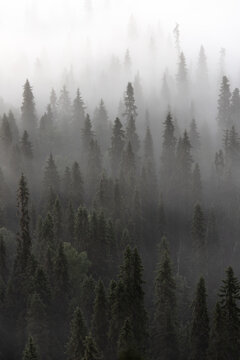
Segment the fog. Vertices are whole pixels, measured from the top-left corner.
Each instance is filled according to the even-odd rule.
[[[239,24],[240,4],[238,0],[164,0],[47,0],[2,0],[0,10],[0,279],[0,360],[114,360],[191,360],[240,359],[240,143],[240,28]]]
[[[239,1],[235,0],[225,1],[209,1],[205,0],[200,2],[184,0],[180,2],[171,0],[166,2],[154,0],[146,1],[107,1],[103,0],[95,1],[66,1],[62,0],[58,1],[18,1],[10,0],[1,4],[0,25],[1,58],[0,71],[1,78],[0,95],[7,101],[19,106],[21,100],[20,89],[25,79],[29,78],[39,97],[37,105],[43,107],[47,99],[46,87],[61,87],[64,82],[64,73],[73,71],[75,84],[80,87],[85,94],[86,101],[91,102],[91,91],[82,76],[87,70],[91,73],[91,78],[88,83],[92,81],[96,86],[96,91],[100,90],[99,78],[100,74],[107,71],[106,67],[110,62],[113,55],[119,58],[121,64],[127,48],[133,60],[131,78],[138,70],[144,81],[151,74],[157,81],[149,86],[153,88],[159,87],[165,68],[170,67],[171,73],[175,77],[177,59],[172,49],[166,52],[166,46],[174,46],[173,30],[177,22],[180,26],[180,45],[186,57],[188,68],[193,72],[196,66],[199,49],[202,44],[205,49],[211,75],[215,77],[219,66],[219,53],[221,48],[226,48],[226,71],[236,87],[240,78],[240,51],[233,41],[239,36],[238,14],[240,9]],[[149,48],[152,37],[156,52],[151,54]],[[136,33],[129,37],[129,29],[132,25]],[[155,68],[150,70],[154,62]]]

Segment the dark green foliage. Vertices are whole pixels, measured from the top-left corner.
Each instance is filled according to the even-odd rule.
[[[51,153],[49,157],[50,158],[48,158],[44,173],[44,177],[43,182],[45,190],[49,192],[50,188],[54,189],[55,192],[58,192],[60,188],[60,183],[58,171],[53,157]]]
[[[214,314],[212,327],[210,335],[208,358],[210,360],[223,360],[228,359],[228,351],[225,340],[226,340],[225,335],[226,337],[225,328],[225,322],[222,310],[220,305],[217,301]]]
[[[116,118],[114,124],[112,131],[111,144],[110,151],[109,149],[110,155],[111,167],[113,179],[119,175],[119,166],[124,146],[124,139],[125,137],[123,128],[122,124],[119,119],[120,118]]]
[[[98,349],[94,340],[91,335],[86,336],[84,344],[84,355],[82,359],[83,360],[100,360],[103,358],[102,355]]]
[[[173,276],[169,255],[165,239],[163,238],[160,248],[159,261],[157,265],[157,273],[155,281],[155,306],[154,321],[152,337],[152,349],[153,357],[157,359],[158,358],[165,360],[171,360],[178,359],[179,356],[177,330],[176,311],[176,285]]]
[[[191,328],[190,343],[190,360],[203,360],[207,359],[207,353],[209,342],[209,320],[207,308],[206,297],[206,291],[204,278],[201,277],[197,286],[197,289],[193,306],[192,324]]]
[[[29,338],[24,351],[23,353],[22,360],[39,360],[39,358],[36,346],[32,338],[33,337],[29,337]]]
[[[108,315],[109,317],[108,310],[108,305],[104,287],[104,286],[101,280],[97,284],[95,292],[96,296],[94,304],[94,309],[92,323],[92,332],[94,336],[98,348],[102,353],[106,353],[108,348],[108,336],[107,338],[108,332]]]
[[[240,309],[238,303],[240,299],[240,285],[238,279],[234,275],[233,269],[229,266],[226,271],[226,279],[222,281],[224,282],[220,289],[220,301],[219,301],[223,318],[224,323],[223,328],[225,348],[228,355],[232,360],[237,360],[240,355]]]
[[[29,136],[27,131],[25,130],[21,139],[21,149],[23,156],[27,159],[32,159],[33,157],[32,145],[29,139]]]
[[[82,314],[81,309],[77,306],[74,312],[72,320],[70,326],[70,333],[68,342],[66,347],[67,349],[67,356],[68,360],[78,360],[83,358],[84,350],[84,340],[87,334],[87,330]]]

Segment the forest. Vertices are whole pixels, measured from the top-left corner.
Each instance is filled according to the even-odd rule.
[[[231,72],[226,61],[226,50],[222,47],[212,70],[204,46],[200,46],[194,67],[185,54],[179,23],[172,30],[170,39],[156,32],[143,39],[139,34],[136,21],[132,15],[127,28],[126,48],[117,55],[111,54],[98,65],[90,51],[81,72],[70,68],[53,80],[44,66],[45,56],[38,59],[35,73],[24,79],[21,89],[16,79],[16,90],[21,98],[20,106],[14,99],[5,101],[1,86],[0,117],[0,360],[240,360],[240,89],[240,78]],[[141,42],[147,57],[137,61]],[[95,17],[89,5],[86,9],[88,19]],[[157,67],[163,53],[166,57]]]

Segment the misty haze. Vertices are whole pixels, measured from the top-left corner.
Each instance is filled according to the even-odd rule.
[[[240,360],[240,53],[239,0],[167,0],[2,0],[0,15],[0,325],[0,360]]]

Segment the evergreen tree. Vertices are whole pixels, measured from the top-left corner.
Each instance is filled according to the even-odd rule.
[[[229,80],[226,76],[223,76],[218,100],[218,112],[217,119],[220,127],[224,129],[228,127],[230,115],[230,100],[231,96]]]
[[[195,153],[195,154],[199,151],[200,147],[200,136],[198,132],[197,124],[195,119],[193,118],[191,122],[190,127],[189,136],[190,142]]]
[[[202,211],[200,204],[196,204],[194,208],[194,212],[192,222],[192,245],[194,257],[193,258],[193,263],[195,267],[196,271],[196,275],[199,275],[199,272],[205,273],[206,271],[206,227],[204,215]]]
[[[110,152],[110,158],[112,174],[113,177],[118,177],[119,173],[119,166],[121,159],[124,146],[124,130],[122,129],[122,125],[118,117],[117,119],[116,117],[112,131],[111,143]]]
[[[231,124],[233,125],[239,130],[240,109],[240,98],[239,89],[237,88],[235,88],[232,94],[231,99],[230,110]]]
[[[190,360],[203,360],[207,359],[207,353],[209,342],[209,320],[207,308],[205,283],[204,278],[201,277],[197,286],[196,296],[193,305],[193,310],[191,331],[190,342]]]
[[[2,120],[1,128],[0,131],[1,141],[3,145],[3,150],[4,150],[7,155],[12,143],[12,133],[8,118],[6,115],[7,114],[4,114]]]
[[[21,150],[24,157],[25,158],[29,160],[31,160],[33,157],[32,144],[30,140],[29,141],[29,136],[27,131],[25,130],[21,139]]]
[[[23,354],[22,360],[39,360],[39,358],[38,354],[37,349],[33,340],[32,337],[29,337],[29,338],[24,351]]]
[[[27,315],[27,330],[29,335],[31,335],[38,345],[38,351],[40,359],[43,359],[49,355],[48,331],[47,316],[45,307],[38,294],[34,293],[29,299],[29,303]]]
[[[200,48],[198,60],[197,77],[197,83],[199,87],[200,87],[202,92],[205,90],[205,92],[208,84],[208,75],[207,60],[204,48],[202,45]]]
[[[82,176],[79,165],[77,162],[74,162],[72,166],[71,173],[71,193],[73,200],[74,205],[77,206],[78,206],[83,203],[84,192],[83,187],[83,181]]]
[[[166,360],[171,360],[178,359],[179,354],[177,333],[176,314],[176,285],[173,277],[169,254],[164,239],[163,239],[160,247],[162,250],[159,255],[159,261],[157,265],[157,275],[155,281],[155,307],[154,322],[152,338],[153,357]]]
[[[89,149],[90,144],[93,139],[93,137],[92,124],[90,119],[89,114],[87,114],[84,122],[84,126],[82,130],[82,142],[83,148],[85,151]]]
[[[193,202],[196,203],[201,201],[202,195],[202,186],[200,170],[198,163],[196,163],[193,171],[192,178],[192,194]]]
[[[132,114],[130,118],[128,121],[126,129],[126,143],[130,142],[132,146],[133,152],[136,154],[138,152],[140,145],[139,138],[136,132],[136,128],[134,116],[133,118]]]
[[[94,308],[92,324],[92,330],[98,349],[102,351],[101,352],[106,354],[107,353],[108,345],[108,337],[107,339],[108,331],[108,305],[106,296],[104,286],[101,280],[97,282],[97,284],[95,292],[96,296],[94,304]]]
[[[181,52],[179,58],[178,68],[177,77],[177,81],[179,89],[179,93],[182,94],[182,91],[188,91],[188,77],[186,64],[186,60],[184,55],[183,52]]]
[[[70,326],[70,333],[67,345],[67,356],[68,360],[78,360],[83,358],[84,350],[84,340],[87,334],[87,329],[83,319],[82,313],[79,307],[80,306],[77,306],[74,312],[72,320]]]
[[[175,166],[175,155],[176,139],[174,133],[174,125],[172,119],[171,113],[169,112],[166,119],[164,123],[163,143],[162,147],[161,162],[161,180],[164,193],[168,191],[171,187],[170,185],[172,181],[173,174]]]
[[[101,99],[99,106],[96,109],[94,115],[94,120],[96,135],[99,142],[100,147],[104,153],[106,151],[108,147],[109,137],[109,124],[107,111],[103,100]]]
[[[86,335],[84,346],[84,355],[82,359],[83,360],[102,360],[102,355],[98,349],[94,340],[91,335],[90,333],[87,337]]]
[[[69,96],[69,94],[66,88],[66,86],[63,86],[63,88],[61,90],[58,102],[58,106],[60,119],[62,121],[62,125],[66,127],[67,123],[70,121],[71,117],[72,110],[71,107],[71,102]]]
[[[221,311],[223,315],[224,321],[224,328],[223,332],[225,336],[224,335],[224,340],[227,354],[229,359],[235,360],[239,359],[240,353],[240,316],[240,309],[238,303],[240,299],[240,285],[238,279],[234,275],[233,269],[229,266],[226,271],[226,279],[222,281],[224,282],[220,289],[220,301]]]
[[[78,88],[77,91],[76,96],[73,102],[73,120],[75,131],[80,132],[83,127],[84,122],[85,118],[85,110],[86,108],[83,100],[81,96],[80,91]]]
[[[127,318],[124,323],[122,328],[120,332],[118,343],[118,359],[121,360],[127,360],[125,359],[134,360],[141,359],[135,347],[134,337],[130,320]]]
[[[21,109],[22,115],[22,126],[24,130],[25,130],[32,136],[35,134],[37,122],[35,110],[34,96],[33,95],[32,88],[28,80],[27,79],[24,85],[23,98],[23,100]]]
[[[229,358],[228,356],[228,352],[225,341],[224,317],[219,302],[217,302],[214,314],[213,322],[211,331],[210,336],[209,344],[208,357],[209,360],[224,360]]]
[[[137,115],[137,108],[135,104],[134,91],[132,84],[129,82],[127,86],[127,88],[124,100],[125,106],[125,111],[123,114],[123,115],[126,119],[127,126],[131,118],[132,117],[135,122]]]
[[[44,187],[46,191],[49,191],[50,188],[54,189],[55,192],[58,192],[60,187],[60,183],[58,171],[53,157],[51,153],[47,161],[47,162],[44,173],[44,177],[43,181]]]

